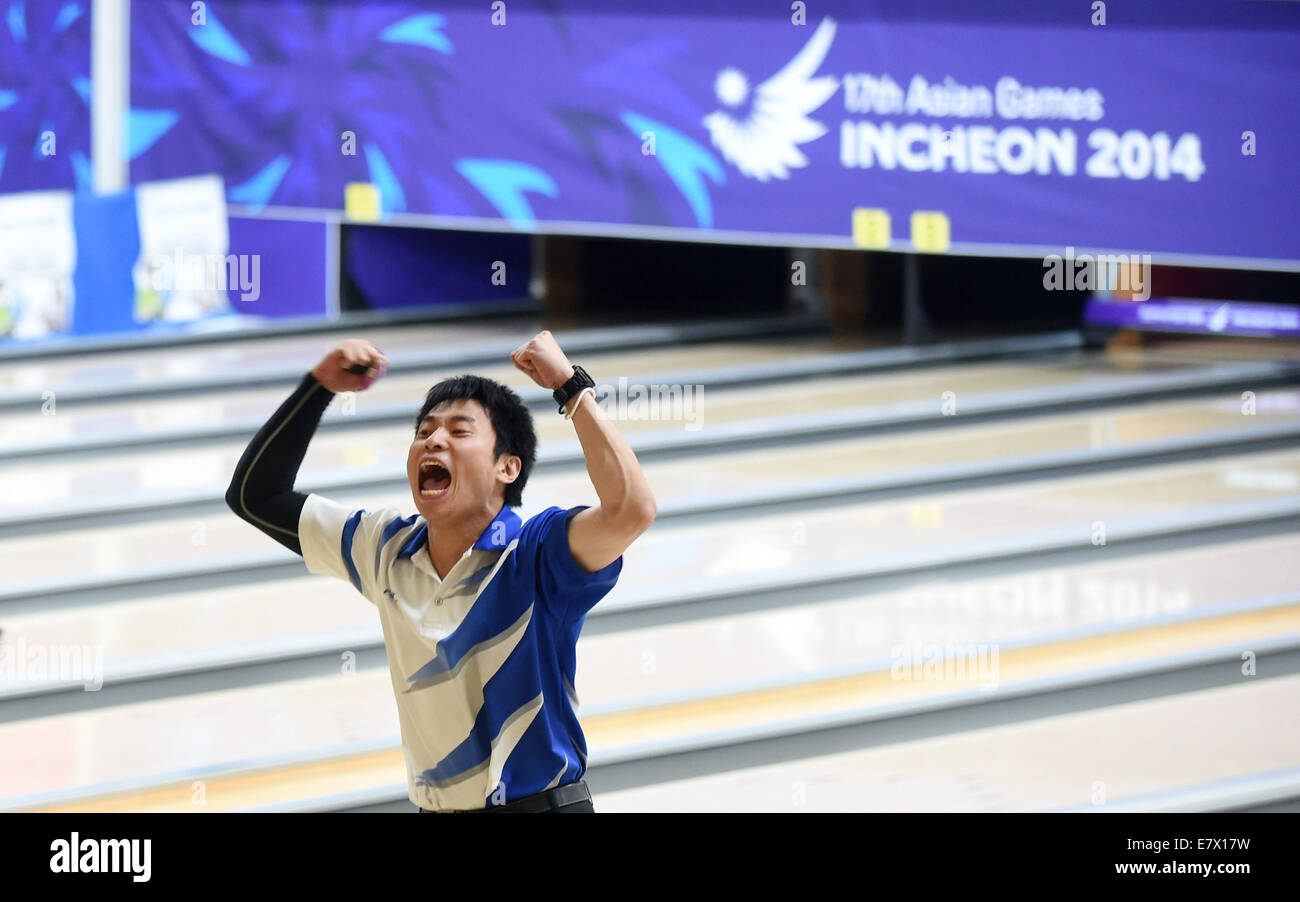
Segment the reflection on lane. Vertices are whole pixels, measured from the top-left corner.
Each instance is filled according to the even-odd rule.
[[[367,749],[392,749],[391,772],[401,776],[401,756],[389,675],[383,667],[350,674],[211,693],[0,725],[0,804],[15,805],[14,797],[122,781],[185,782],[194,775],[257,761],[282,764]],[[643,709],[583,713],[591,759],[656,743],[698,741],[721,732],[790,726],[801,719],[838,717],[870,708],[883,713],[904,702],[939,703],[956,695],[984,694],[984,687],[938,679],[903,680],[888,670],[862,676],[842,677]],[[1099,647],[1108,662],[1133,665],[1161,660],[1184,651],[1217,649],[1228,643],[1257,642],[1284,618],[1290,633],[1300,629],[1300,605],[1124,634],[1091,650],[1077,642],[1008,651],[1001,656],[998,690],[1012,691],[1040,684],[1043,679],[1088,671],[1097,666]],[[261,782],[261,805],[302,796],[300,764]],[[347,759],[335,763],[335,793],[375,788],[376,784],[356,776]],[[1269,701],[1272,723],[1286,723],[1291,737],[1282,748],[1295,755],[1295,719],[1279,718],[1276,711],[1294,708],[1294,699]],[[80,761],[71,755],[36,755],[34,749],[72,749],[83,743],[98,750],[93,760]],[[1245,759],[1217,750],[1212,760],[1239,768]],[[639,662],[653,671],[658,662],[642,655]],[[1214,720],[1217,733],[1230,721]],[[1145,755],[1133,760],[1140,772]]]
[[[773,812],[1036,811],[1096,807],[1098,780],[1104,785],[1103,801],[1116,804],[1135,797],[1174,792],[1243,776],[1294,767],[1300,759],[1300,720],[1278,716],[1279,712],[1300,709],[1300,677],[1292,676],[1191,693],[868,750],[827,755],[621,791],[594,793],[598,812]]]
[[[619,703],[649,704],[673,698],[891,666],[902,647],[958,646],[965,643],[1021,644],[1204,615],[1227,606],[1300,598],[1300,590],[1285,563],[1300,558],[1300,536],[1282,536],[1064,567],[1032,569],[995,577],[954,579],[921,576],[906,588],[747,614],[695,620],[688,623],[586,636],[579,644],[578,691],[586,712],[597,713]],[[307,576],[290,580],[177,594],[92,609],[75,609],[6,617],[2,645],[98,647],[108,679],[129,672],[242,656],[251,647],[381,641],[373,609],[340,581]],[[10,684],[0,677],[0,693]]]

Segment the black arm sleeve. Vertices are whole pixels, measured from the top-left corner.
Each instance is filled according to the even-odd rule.
[[[302,551],[298,536],[299,519],[307,496],[294,490],[294,482],[310,441],[324,412],[334,395],[308,373],[289,397],[254,436],[238,463],[225,497],[228,505],[236,515],[299,555]]]

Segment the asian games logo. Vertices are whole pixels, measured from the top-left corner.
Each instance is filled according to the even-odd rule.
[[[736,112],[716,111],[703,118],[713,143],[725,158],[747,176],[765,182],[772,177],[787,179],[791,168],[804,168],[809,162],[797,146],[813,141],[826,133],[827,127],[807,116],[827,101],[839,87],[839,80],[832,76],[813,77],[827,55],[836,30],[836,22],[827,16],[802,49],[779,71],[758,85],[751,94],[749,78],[734,66],[723,69],[715,80],[715,93],[720,103]],[[750,103],[748,116],[736,118],[748,99]]]

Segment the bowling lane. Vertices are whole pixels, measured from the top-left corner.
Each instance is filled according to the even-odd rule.
[[[366,338],[392,356],[491,342],[523,342],[547,325],[536,315],[519,315],[474,321],[415,323],[333,332],[263,338],[232,334],[227,341],[178,346],[120,350],[37,359],[9,359],[0,369],[0,402],[17,393],[28,393],[38,397],[47,390],[130,391],[132,387],[155,387],[232,372],[270,372],[286,368],[308,370],[329,346],[351,335]],[[1134,349],[1114,349],[1108,352],[1117,367],[1128,369],[1141,365],[1138,360],[1198,364],[1231,358],[1257,361],[1263,351],[1253,343],[1242,348],[1203,347],[1184,341]]]
[[[1300,760],[1300,719],[1281,715],[1300,709],[1300,675],[1218,688],[871,749],[822,756],[613,792],[593,791],[598,812],[979,812],[1046,811],[1074,808],[1107,810],[1094,804],[1095,786],[1101,780],[1108,805],[1133,804],[1137,810],[1153,810],[1154,799],[1143,805],[1143,798],[1193,789],[1213,783],[1295,768]]]
[[[209,428],[241,423],[253,431],[291,392],[298,379],[291,379],[282,387],[226,391],[158,398],[123,398],[116,400],[108,393],[94,404],[59,408],[56,401],[53,415],[46,415],[38,405],[0,415],[0,442],[13,448],[59,442],[72,444],[89,439],[102,440],[105,436],[138,438],[173,433],[178,430]],[[583,366],[603,381],[616,384],[619,376],[634,378],[664,372],[679,372],[787,360],[800,356],[828,354],[834,343],[828,338],[801,338],[778,341],[711,343],[681,347],[582,355]],[[390,407],[409,408],[412,418],[429,387],[440,379],[466,372],[465,367],[390,374],[354,397],[352,406],[338,398],[326,414],[327,420]],[[538,389],[503,356],[503,364],[471,367],[473,371],[506,384],[518,391]],[[299,376],[310,370],[328,348],[324,347],[301,370]]]
[[[1203,616],[1300,599],[1300,590],[1286,562],[1300,559],[1300,536],[1286,535],[1065,567],[1039,568],[1004,576],[959,580],[927,579],[907,588],[770,611],[697,620],[684,624],[589,635],[579,642],[576,690],[586,713],[600,713],[629,705],[642,706],[880,668],[908,644],[993,643],[1015,646]],[[266,654],[379,644],[383,640],[374,609],[341,581],[310,576],[242,587],[176,594],[142,601],[6,617],[0,648],[96,648],[104,681],[166,673],[173,669],[256,660]],[[0,680],[0,696],[25,689],[21,680]],[[650,575],[631,572],[624,578],[649,582]]]
[[[470,322],[418,323],[376,328],[359,327],[355,332],[332,332],[258,339],[240,336],[226,342],[84,354],[41,359],[7,361],[0,371],[0,398],[15,392],[106,389],[122,391],[244,371],[274,371],[291,365],[308,371],[328,349],[345,337],[365,337],[387,354],[426,351],[432,348],[518,339],[521,344],[542,328],[537,317],[523,316]]]
[[[770,455],[781,468],[783,480],[903,471],[910,467],[993,460],[1043,452],[1066,452],[1092,448],[1121,448],[1143,442],[1273,427],[1300,422],[1300,391],[1261,392],[1256,399],[1256,415],[1242,417],[1239,397],[1231,395],[1188,401],[1116,406],[1099,411],[1034,417],[1019,422],[957,427],[942,442],[927,434],[847,440],[821,446],[834,451],[834,458],[818,455],[818,469],[800,462],[817,449],[739,453],[733,458],[742,466]],[[215,499],[225,490],[244,445],[229,443],[213,448],[142,452],[69,461],[53,460],[7,468],[0,476],[0,516],[14,516],[34,508],[73,515],[94,507],[121,508],[182,493],[206,493]],[[351,479],[403,481],[410,434],[404,427],[319,432],[313,441],[300,473],[302,485],[345,483]],[[730,454],[719,469],[706,460],[661,468],[666,476],[659,488],[669,491],[682,479],[716,490],[719,475],[730,473]],[[543,418],[537,423],[544,436],[542,453],[579,450],[568,424]],[[710,395],[708,423],[722,422],[728,411],[718,409]],[[662,434],[680,434],[684,424],[664,429]]]
[[[1083,384],[1098,390],[1144,387],[1143,374],[1241,373],[1244,378],[1270,370],[1270,364],[1204,364],[1135,357],[1118,360],[1103,352],[1069,351],[1062,354],[794,382],[775,388],[769,385],[745,389],[719,389],[708,394],[710,409],[723,402],[736,410],[725,418],[795,413],[844,406],[880,406],[883,410],[921,401],[939,403],[946,398],[953,402],[985,393]],[[11,456],[29,446],[35,452],[53,446],[75,447],[78,441],[130,438],[137,440],[198,430],[227,427],[252,432],[285,398],[297,380],[287,380],[285,386],[167,398],[110,398],[91,406],[55,408],[51,416],[38,406],[0,414],[0,442]],[[784,342],[732,343],[585,356],[583,363],[603,385],[618,386],[620,378],[670,384],[681,380],[674,372],[697,376],[700,369],[743,362],[753,364],[827,352],[827,339],[792,339]],[[325,413],[325,423],[357,414],[415,411],[432,382],[465,369],[392,374],[348,400],[340,396]],[[538,388],[506,361],[499,365],[472,368],[519,391],[536,392]],[[629,419],[630,430],[654,425],[654,421]],[[690,420],[690,411],[676,415],[678,420]]]
[[[963,404],[1017,390],[1026,380],[1065,385],[1091,379],[1086,363],[1077,367],[1002,363],[926,369],[905,373],[816,380],[785,385],[694,392],[691,409],[639,410],[610,400],[607,408],[628,435],[708,434],[711,426],[785,416],[804,417],[855,408],[875,417],[934,401],[959,385]],[[75,459],[30,460],[6,466],[0,472],[0,518],[36,511],[74,514],[99,507],[119,508],[170,497],[222,493],[247,440],[242,436],[233,440],[215,440],[198,447],[171,450],[142,448],[114,454],[91,453]],[[304,481],[328,475],[343,481],[352,476],[371,479],[385,471],[401,475],[411,435],[407,428],[394,424],[336,430],[324,429],[314,438],[303,472]],[[1300,418],[1300,395],[1294,392],[1260,391],[1256,400],[1256,416],[1242,417],[1240,399],[1222,398],[1200,414],[1188,405],[1172,404],[1166,417],[1153,408],[1152,432],[1176,432],[1169,419],[1210,419],[1217,426],[1275,423]],[[1095,445],[1142,434],[1141,418],[1126,418],[1121,409],[1114,424],[1103,418],[1091,419],[1089,443]],[[576,448],[571,425],[557,417],[536,417],[543,459],[554,446]],[[249,437],[288,393],[278,391],[257,409],[247,411]],[[910,453],[943,454],[943,442],[914,443]],[[327,422],[346,417],[337,398],[326,415]],[[423,381],[419,390],[407,395],[413,415],[426,387]],[[356,396],[357,410],[365,410],[367,392]],[[710,359],[711,350],[699,349],[701,366]],[[185,413],[186,417],[200,417],[200,407]],[[56,417],[29,417],[30,421],[62,419]]]
[[[223,774],[242,773],[261,786],[254,793],[261,805],[303,798],[304,770],[317,777],[324,766],[338,775],[333,792],[357,791],[376,787],[348,756],[369,756],[390,750],[382,786],[401,784],[403,769],[391,683],[386,669],[374,668],[352,673],[108,708],[0,725],[0,808],[32,807],[47,793],[116,792],[119,797],[72,809],[139,810],[132,797],[147,785],[173,784],[169,804],[191,811],[190,782],[201,777],[207,784],[208,810],[221,810]],[[887,670],[652,707],[586,715],[583,720],[591,761],[657,745],[697,743],[736,731],[778,728],[793,722],[841,717],[847,712],[886,714],[901,702],[934,705],[1042,685],[1042,680],[1103,668],[1149,664],[1177,653],[1206,652],[1271,636],[1300,633],[1300,605],[1132,630],[1121,634],[1009,650],[997,656],[997,687],[948,680],[896,678]]]
[[[1225,457],[1202,463],[1144,467],[1109,474],[1039,481],[1016,486],[923,495],[903,500],[835,507],[777,517],[744,516],[745,531],[709,526],[673,527],[670,520],[636,544],[627,557],[654,572],[692,574],[697,584],[722,586],[727,578],[749,578],[791,567],[823,567],[859,557],[883,564],[894,556],[923,554],[939,540],[951,549],[990,539],[1003,543],[1031,542],[1046,530],[1077,529],[1086,543],[1096,521],[1121,521],[1163,511],[1190,511],[1296,493],[1300,485],[1300,452]],[[153,566],[209,566],[223,560],[237,567],[245,557],[281,552],[286,561],[293,556],[227,512],[202,517],[176,516],[138,524],[66,530],[0,541],[0,566],[8,577],[11,592],[51,588],[69,568],[80,578],[118,576]],[[705,458],[702,464],[713,469],[714,492],[767,484],[789,472],[820,483],[827,481],[815,447],[791,451],[782,470],[771,453],[750,452],[739,460]],[[599,500],[583,473],[540,475],[520,513],[526,517],[553,504],[566,508]],[[689,498],[706,476],[681,485],[673,477],[683,464],[648,464],[646,475],[661,502]],[[409,490],[325,493],[354,507],[412,509]],[[829,467],[853,468],[854,454],[832,445]],[[964,455],[966,445],[950,443]]]
[[[1104,474],[1062,478],[1015,485],[918,495],[903,499],[839,506],[744,519],[728,526],[700,525],[653,531],[627,554],[626,565],[657,574],[666,581],[676,574],[694,596],[800,580],[831,572],[859,574],[890,571],[909,566],[928,566],[965,556],[985,558],[1030,547],[1093,546],[1101,522],[1112,542],[1123,540],[1130,530],[1148,525],[1153,514],[1165,514],[1168,529],[1216,511],[1270,505],[1295,506],[1300,485],[1300,451],[1227,457],[1205,462],[1151,466]],[[607,607],[639,606],[663,598],[663,592],[641,592],[620,585],[604,602]]]

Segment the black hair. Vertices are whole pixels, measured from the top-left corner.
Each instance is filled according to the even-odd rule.
[[[416,433],[425,418],[433,408],[445,402],[460,400],[475,400],[488,412],[495,434],[494,455],[509,454],[519,457],[521,462],[519,475],[513,482],[505,486],[504,499],[508,507],[519,507],[522,502],[522,492],[536,458],[537,440],[530,411],[515,392],[489,378],[468,374],[445,379],[430,388],[415,421]]]

